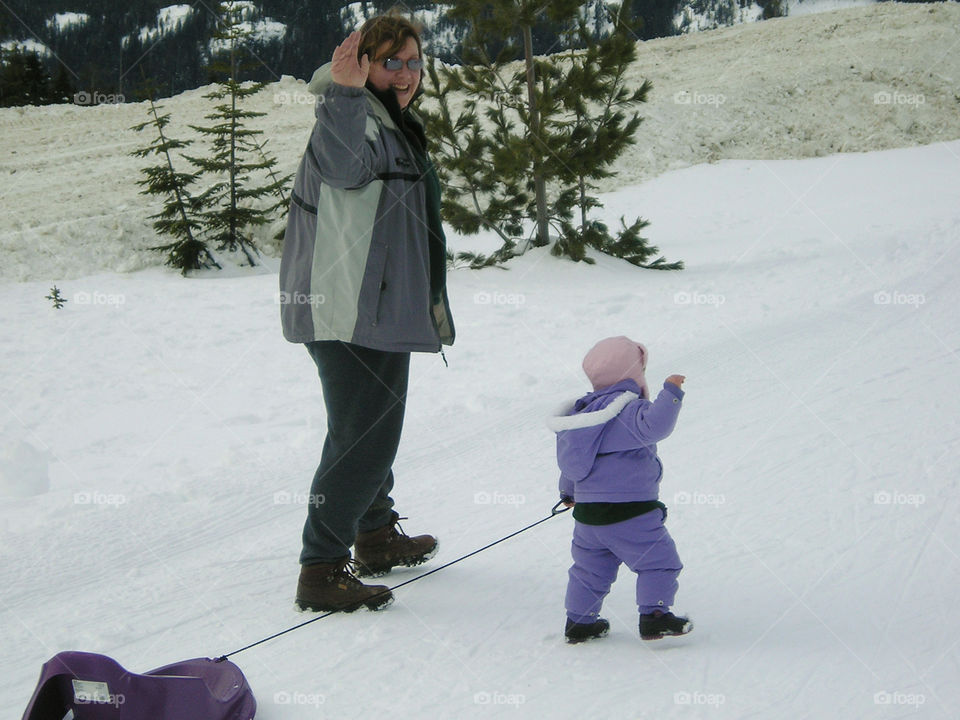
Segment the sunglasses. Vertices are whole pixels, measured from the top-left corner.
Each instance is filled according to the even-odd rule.
[[[383,65],[386,70],[393,72],[398,71],[403,67],[404,63],[401,59],[393,57],[383,60]],[[414,58],[407,61],[406,65],[408,69],[415,72],[420,71],[423,67],[423,60],[419,58]]]

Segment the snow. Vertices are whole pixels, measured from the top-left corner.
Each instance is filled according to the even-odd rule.
[[[414,14],[415,19],[425,30],[422,37],[424,53],[428,55],[448,54],[453,52],[461,40],[460,32],[455,24],[448,24],[444,27],[439,27],[439,22],[443,21],[446,14],[452,6],[448,4],[437,3],[434,7],[418,9]],[[363,20],[356,13],[351,17],[344,17],[344,27],[359,27]]]
[[[142,45],[146,45],[157,40],[166,35],[177,31],[185,20],[195,9],[189,4],[178,4],[161,8],[157,11],[156,22],[155,26],[144,26],[139,29],[139,40]],[[125,36],[121,41],[125,48],[129,42],[129,36]]]
[[[50,488],[48,469],[48,459],[46,454],[28,442],[21,440],[12,441],[6,440],[0,447],[0,498],[25,497],[46,493]]]
[[[48,56],[52,55],[51,50],[43,42],[31,38],[22,40],[8,40],[0,44],[4,51],[13,51],[18,49],[23,52],[28,53],[35,53],[44,56]]]
[[[262,18],[255,21],[250,20],[257,14],[258,9],[254,3],[247,0],[236,0],[225,4],[228,11],[233,12],[239,21],[236,27],[238,33],[248,33],[251,39],[257,42],[266,43],[282,40],[286,33],[286,25],[271,18]],[[210,53],[216,54],[229,50],[230,41],[213,39],[209,44]]]
[[[671,373],[685,373],[687,396],[675,434],[660,444],[670,528],[684,562],[676,610],[689,612],[697,627],[688,637],[643,644],[637,636],[632,575],[624,570],[603,607],[612,632],[603,640],[568,647],[561,639],[572,518],[562,516],[398,591],[395,604],[384,612],[336,615],[233,657],[249,678],[264,720],[389,716],[419,718],[952,718],[960,699],[960,623],[953,604],[960,588],[960,436],[956,256],[960,232],[960,140],[939,110],[925,120],[928,135],[900,135],[878,117],[869,142],[907,146],[867,152],[830,153],[830,140],[845,128],[816,92],[769,115],[781,119],[810,105],[822,124],[805,145],[782,145],[783,159],[761,144],[719,147],[713,163],[695,152],[669,154],[654,171],[637,166],[602,195],[608,224],[640,214],[653,221],[645,234],[688,269],[675,273],[644,272],[605,256],[589,267],[534,250],[502,270],[451,270],[448,283],[459,339],[445,355],[415,354],[395,494],[408,533],[437,533],[441,551],[428,565],[387,575],[390,585],[405,581],[544,517],[556,499],[555,447],[545,420],[558,405],[587,390],[579,361],[596,339],[623,333],[647,344],[651,387]],[[325,419],[316,370],[303,350],[280,335],[275,256],[255,271],[208,272],[187,280],[129,250],[152,243],[132,181],[140,162],[125,156],[141,140],[116,130],[143,120],[144,105],[105,108],[64,106],[1,112],[3,162],[0,318],[9,340],[0,346],[0,589],[5,636],[0,656],[0,704],[25,708],[43,661],[62,649],[104,652],[136,672],[188,657],[221,655],[308,618],[292,610],[304,505],[324,437]],[[954,74],[939,28],[956,8],[900,6],[841,11],[829,37],[816,17],[777,20],[775,28],[812,21],[805,42],[829,55],[838,34],[867,67]],[[775,46],[762,25],[685,37],[657,50],[679,72],[697,51],[725,63],[723,33],[730,44]],[[288,77],[271,88],[270,138],[289,160],[301,152],[312,108],[273,97],[304,88]],[[914,42],[917,58],[867,55],[851,24],[875,40],[880,32],[863,18],[886,23],[891,45]],[[178,131],[204,114],[200,88],[169,100]],[[711,119],[684,123],[685,145],[711,136]],[[861,97],[860,83],[833,73],[837,96]],[[784,87],[794,79],[772,55],[767,79]],[[651,145],[666,150],[674,136],[645,122]],[[57,312],[45,298],[54,280],[69,302]],[[689,69],[668,91],[725,89],[689,84]],[[451,244],[461,250],[485,241],[450,234]],[[934,19],[914,36],[909,24]]]
[[[79,27],[85,24],[89,21],[90,15],[86,13],[67,12],[57,13],[46,21],[47,27],[62,33],[75,27]]]
[[[157,13],[157,27],[169,31],[178,27],[195,9],[189,4],[179,4],[161,8]]]
[[[763,9],[752,2],[743,7],[733,3],[719,3],[720,7],[715,6],[700,12],[696,9],[697,3],[689,3],[681,9],[674,21],[674,25],[684,33],[692,33],[715,29],[721,26],[756,22],[762,18]]]
[[[827,12],[854,7],[862,7],[876,3],[878,0],[791,0],[787,3],[789,15],[794,17],[799,16]]]
[[[341,23],[344,28],[359,28],[368,17],[375,13],[374,8],[370,7],[364,2],[352,2],[341,7],[340,12]]]
[[[646,645],[638,639],[630,573],[622,573],[604,607],[613,630],[605,640],[570,648],[560,639],[571,519],[565,515],[401,590],[388,611],[332,617],[235,657],[260,700],[260,718],[358,717],[385,712],[401,717],[477,717],[508,710],[520,717],[950,717],[956,705],[960,623],[952,605],[960,585],[958,498],[958,352],[956,250],[960,236],[960,141],[923,147],[801,160],[726,161],[679,170],[605,196],[607,220],[645,208],[668,255],[688,262],[683,273],[643,272],[606,257],[590,268],[533,251],[503,271],[452,271],[449,286],[459,332],[447,369],[436,355],[415,355],[396,495],[408,531],[438,533],[442,550],[425,571],[544,517],[556,499],[554,445],[544,421],[556,406],[587,389],[578,363],[600,337],[624,333],[648,344],[650,383],[675,372],[686,374],[688,394],[677,430],[659,449],[667,469],[661,494],[685,565],[677,603],[698,625],[690,637]],[[49,491],[0,504],[2,601],[7,631],[0,662],[0,697],[6,706],[24,707],[42,661],[61,648],[105,652],[138,671],[190,656],[223,654],[306,618],[292,610],[300,527],[326,424],[316,374],[306,353],[280,338],[274,266],[254,275],[185,279],[161,269],[85,276],[61,284],[67,307],[55,312],[44,299],[50,283],[38,280],[0,286],[5,329],[15,339],[0,348],[4,377],[3,437],[16,433],[50,457]],[[389,575],[391,584],[416,576],[414,568]]]

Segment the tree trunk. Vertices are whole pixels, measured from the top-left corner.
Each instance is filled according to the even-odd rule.
[[[539,156],[541,152],[540,145],[540,115],[536,97],[536,84],[532,47],[532,28],[527,24],[523,28],[523,34],[526,69],[526,75],[531,138],[534,145],[534,159],[533,166],[537,228],[536,236],[533,246],[545,246],[549,244],[549,225],[548,221],[545,182]]]
[[[231,43],[231,74],[230,78],[231,104],[230,156],[229,182],[230,198],[230,248],[242,243],[239,237],[239,229],[236,222],[237,210],[236,175],[236,148],[237,136],[236,99],[237,95],[236,38],[232,38]]]

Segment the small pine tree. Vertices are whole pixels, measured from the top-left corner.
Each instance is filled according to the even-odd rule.
[[[512,129],[512,123],[505,125],[507,145],[500,152],[500,163],[513,165],[514,172],[521,168],[525,171],[523,183],[532,197],[526,213],[535,223],[532,245],[544,246],[550,243],[547,186],[552,179],[547,172],[548,156],[556,151],[542,133],[545,112],[550,112],[544,105],[542,61],[535,61],[533,53],[533,28],[540,23],[563,25],[578,12],[581,0],[556,0],[546,3],[539,0],[460,0],[446,13],[451,19],[467,21],[471,29],[463,44],[464,76],[471,90],[480,92],[478,97],[492,99],[500,118],[518,115],[524,131],[518,138]],[[503,77],[504,66],[519,56],[523,58],[522,69],[508,78]],[[518,163],[513,160],[517,144],[525,146]],[[488,53],[488,47],[500,46],[500,51],[492,59]]]
[[[647,265],[647,260],[657,252],[638,232],[650,223],[639,219],[628,227],[621,218],[623,228],[616,239],[611,236],[605,223],[589,219],[590,211],[603,205],[587,191],[596,189],[594,181],[611,177],[610,166],[636,139],[635,134],[643,119],[633,109],[637,104],[645,102],[652,85],[647,79],[638,88],[628,90],[624,75],[636,58],[635,28],[631,26],[629,0],[620,6],[608,6],[612,29],[600,38],[582,16],[567,40],[572,49],[564,56],[568,64],[562,68],[550,67],[551,94],[556,100],[558,110],[549,116],[545,134],[553,138],[552,144],[565,150],[549,157],[553,167],[549,174],[558,178],[568,188],[558,196],[554,212],[561,224],[561,237],[551,250],[554,254],[587,261],[586,248],[592,247],[602,252],[626,259],[639,266],[661,269],[682,269],[683,263],[667,263],[662,257]],[[571,218],[573,209],[579,210],[579,224],[572,224]]]
[[[148,146],[133,151],[131,155],[141,158],[157,156],[161,159],[159,164],[141,169],[141,173],[146,177],[136,183],[144,187],[140,194],[159,196],[164,199],[163,210],[149,217],[154,220],[153,226],[159,235],[173,237],[173,242],[150,248],[166,254],[166,265],[180,269],[182,274],[205,267],[220,267],[209,251],[206,243],[196,237],[201,227],[198,216],[201,206],[200,201],[191,195],[189,188],[197,179],[199,173],[180,173],[175,170],[171,153],[189,146],[192,141],[183,141],[169,136],[164,132],[170,121],[170,114],[160,114],[161,107],[156,106],[151,97],[148,112],[150,120],[132,127],[138,133],[149,127],[155,131],[156,137]]]
[[[426,91],[437,99],[439,110],[426,114],[431,136],[441,139],[436,156],[445,185],[444,219],[460,232],[473,233],[484,227],[495,229],[512,255],[523,220],[535,223],[531,245],[547,245],[551,225],[560,232],[553,253],[585,261],[588,247],[618,255],[644,267],[679,268],[683,263],[668,264],[661,258],[648,264],[651,249],[638,232],[648,223],[638,219],[613,239],[605,225],[588,217],[601,204],[589,194],[595,180],[610,176],[609,166],[632,142],[641,118],[629,108],[644,100],[651,86],[647,81],[633,91],[626,89],[625,72],[636,55],[634,37],[628,25],[629,9],[615,9],[614,30],[602,40],[590,31],[577,3],[559,2],[546,5],[524,0],[462,0],[448,15],[470,22],[472,30],[464,44],[464,65],[437,72],[432,63],[427,66],[432,86]],[[548,22],[566,29],[567,40],[582,47],[562,58],[533,59],[530,32],[535,23]],[[447,96],[453,91],[467,98],[455,116]],[[524,62],[519,69],[509,64],[522,52]],[[509,38],[522,35],[522,44],[510,45]],[[579,210],[579,223],[573,221],[574,212]],[[488,50],[499,46],[495,56]]]
[[[252,205],[267,194],[276,193],[276,182],[267,186],[251,186],[250,172],[270,171],[275,163],[265,156],[256,140],[264,131],[249,129],[244,122],[266,114],[240,109],[240,103],[265,87],[261,82],[242,82],[238,78],[240,72],[250,66],[244,62],[245,44],[253,33],[243,18],[248,5],[238,2],[222,2],[217,9],[219,24],[214,37],[219,50],[210,66],[211,71],[225,77],[218,84],[218,88],[205,95],[207,99],[221,101],[205,118],[214,122],[210,126],[190,126],[209,140],[212,153],[209,157],[186,157],[203,174],[210,174],[219,178],[198,197],[203,206],[202,220],[207,240],[217,243],[217,250],[242,250],[250,265],[256,265],[254,254],[258,252],[250,230],[270,222],[270,211]],[[259,146],[261,156],[256,158]]]
[[[64,305],[68,300],[62,296],[58,287],[54,285],[51,289],[50,294],[44,298],[52,301],[54,309],[62,309]]]

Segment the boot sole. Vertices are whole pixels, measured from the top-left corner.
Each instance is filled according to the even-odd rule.
[[[351,613],[363,607],[371,611],[376,611],[384,609],[393,603],[394,598],[391,594],[373,598],[349,605],[339,606],[329,606],[313,603],[308,603],[297,600],[295,602],[295,610],[299,612],[340,612]]]
[[[608,636],[608,630],[607,630],[595,635],[591,635],[584,637],[572,637],[566,636],[566,640],[567,644],[577,644],[591,640],[598,639]]]
[[[372,578],[381,577],[387,574],[395,567],[414,567],[424,563],[433,558],[437,554],[439,546],[439,540],[431,550],[422,555],[414,556],[398,559],[395,563],[388,565],[372,566],[368,566],[358,559],[356,573],[357,577],[368,578]]]
[[[692,622],[687,622],[681,632],[666,631],[655,634],[641,634],[640,636],[643,641],[652,641],[661,639],[667,637],[679,637],[688,634],[693,630],[693,626]]]

